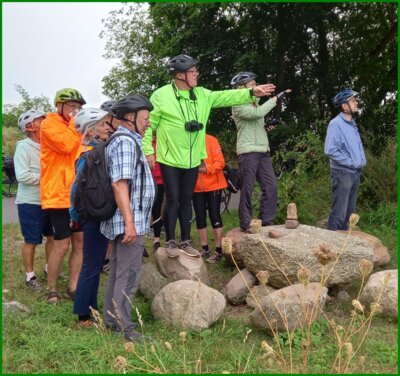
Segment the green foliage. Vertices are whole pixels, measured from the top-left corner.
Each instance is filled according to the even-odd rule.
[[[6,154],[4,155],[10,156],[14,155],[16,147],[16,143],[20,140],[24,138],[24,137],[23,133],[18,129],[20,128],[12,127],[3,127],[2,130],[2,151]]]

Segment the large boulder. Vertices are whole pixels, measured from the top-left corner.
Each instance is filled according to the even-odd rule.
[[[375,273],[370,276],[360,296],[360,301],[365,305],[367,309],[370,309],[371,304],[377,302],[381,294],[379,302],[382,308],[382,315],[390,318],[398,319],[398,269],[395,270],[387,270]],[[384,286],[384,281],[386,277],[388,280],[386,286]]]
[[[383,245],[381,241],[376,237],[370,234],[357,230],[353,230],[350,235],[366,240],[371,243],[374,248],[374,259],[373,259],[375,267],[384,265],[390,263],[390,255],[387,247]],[[342,233],[346,233],[346,231],[338,230],[337,231]]]
[[[321,279],[322,266],[314,254],[316,250],[322,248],[329,249],[333,260],[337,258],[344,245],[346,245],[344,251],[338,260],[326,283],[327,286],[338,285],[344,285],[360,279],[359,262],[363,259],[374,261],[374,249],[370,242],[356,237],[351,237],[347,240],[347,235],[306,225],[300,225],[295,229],[287,229],[283,226],[271,226],[261,229],[261,234],[250,234],[243,237],[239,246],[239,254],[248,270],[255,275],[260,271],[264,270],[269,272],[269,285],[278,288],[285,287],[298,282],[297,273],[301,265],[307,268],[311,271],[310,281],[318,283]],[[268,238],[268,232],[272,227],[283,232],[284,236],[277,238]],[[328,273],[330,271],[334,261],[330,261],[325,267]]]
[[[232,258],[233,256],[236,263],[240,269],[244,268],[245,267],[243,262],[240,256],[239,251],[240,243],[244,236],[248,235],[239,229],[241,228],[234,228],[225,234],[225,237],[231,238],[232,242],[232,253],[230,254],[225,254],[226,259],[232,264],[234,264]]]
[[[152,312],[155,318],[162,320],[176,327],[181,328],[198,331],[205,329],[209,327],[218,320],[225,308],[226,304],[225,297],[218,291],[209,287],[202,283],[186,280],[180,280],[169,284],[159,291],[155,297],[152,304]]]
[[[191,257],[181,253],[179,257],[173,258],[168,257],[164,248],[160,247],[155,254],[156,265],[162,275],[167,278],[175,281],[185,279],[195,281],[200,281],[208,286],[210,283],[207,269],[202,258],[200,257]]]
[[[258,306],[250,315],[250,320],[253,325],[265,330],[272,336],[276,331],[285,332],[300,328],[310,324],[318,318],[324,306],[328,289],[319,283],[310,283],[306,288],[302,284],[298,284],[274,291],[269,296],[262,298],[261,303],[262,311]]]
[[[225,290],[225,295],[228,301],[233,304],[239,304],[244,302],[249,291],[255,284],[257,280],[255,276],[246,269],[242,269],[241,273],[237,273],[227,284]]]
[[[164,286],[168,284],[168,280],[159,273],[155,265],[149,262],[142,264],[142,275],[139,287],[140,292],[149,300],[153,300],[158,291],[160,291]]]
[[[247,306],[251,307],[252,308],[257,308],[258,306],[257,302],[260,303],[262,299],[268,297],[273,291],[277,291],[274,288],[268,285],[257,285],[253,287],[252,287],[250,292],[247,294],[246,301]]]

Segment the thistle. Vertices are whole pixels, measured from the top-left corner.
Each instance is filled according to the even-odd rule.
[[[261,230],[262,222],[260,219],[252,219],[250,223],[251,232],[254,234],[260,233]]]
[[[231,254],[233,248],[232,239],[228,237],[223,237],[221,241],[221,245],[223,252],[223,253],[227,254]]]
[[[327,244],[319,244],[317,248],[314,250],[314,254],[320,264],[325,265],[331,262],[336,259],[336,254],[331,250],[331,246]]]
[[[125,369],[124,368],[127,366],[127,359],[125,357],[121,356],[117,356],[114,365],[115,369],[120,370],[120,371]]]
[[[170,342],[164,342],[164,345],[167,350],[172,351],[172,346]]]
[[[353,346],[352,346],[351,342],[347,342],[343,344],[344,349],[345,348],[347,355],[347,356],[349,360],[352,356],[354,352],[353,350]]]
[[[352,306],[357,310],[363,313],[364,313],[364,308],[360,302],[361,301],[359,301],[355,299],[353,300],[352,301]]]
[[[301,266],[298,270],[297,275],[299,282],[303,284],[304,287],[307,287],[310,281],[310,274],[311,274],[309,269],[303,266]]]
[[[259,271],[256,275],[257,278],[260,283],[265,286],[268,282],[269,278],[269,272],[267,271],[261,270],[263,271]]]
[[[368,260],[364,259],[362,259],[359,264],[359,269],[362,277],[365,278],[372,272],[374,266],[372,262]]]
[[[126,342],[124,346],[126,352],[134,352],[135,350],[135,346],[133,342]]]
[[[357,224],[360,218],[361,217],[357,214],[353,213],[350,216],[349,220],[349,224],[350,228],[354,228]]]
[[[184,342],[187,340],[187,332],[183,331],[179,333],[179,335],[183,343]]]

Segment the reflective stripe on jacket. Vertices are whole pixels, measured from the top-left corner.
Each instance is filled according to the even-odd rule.
[[[40,188],[42,209],[55,208],[70,208],[70,190],[75,174],[75,161],[78,149],[81,142],[81,135],[76,131],[72,121],[66,122],[61,116],[56,113],[49,113],[46,118],[42,121],[40,131],[40,141],[41,147],[40,151],[41,171]]]
[[[207,157],[204,161],[207,171],[206,173],[199,173],[194,192],[207,192],[222,189],[227,187],[227,183],[223,173],[223,169],[225,165],[224,157],[219,143],[217,139],[213,136],[206,134],[206,143]]]

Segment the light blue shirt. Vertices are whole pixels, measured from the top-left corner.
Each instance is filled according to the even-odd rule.
[[[356,124],[354,120],[349,121],[344,117],[343,113],[338,114],[329,124],[325,141],[324,153],[329,157],[331,168],[353,170],[359,170],[366,165],[366,159],[362,143]]]
[[[34,204],[41,205],[40,190],[39,184],[40,178],[40,144],[35,142],[29,138],[27,138],[17,142],[16,150],[14,156],[14,166],[16,178],[18,182],[18,187],[15,204]]]

